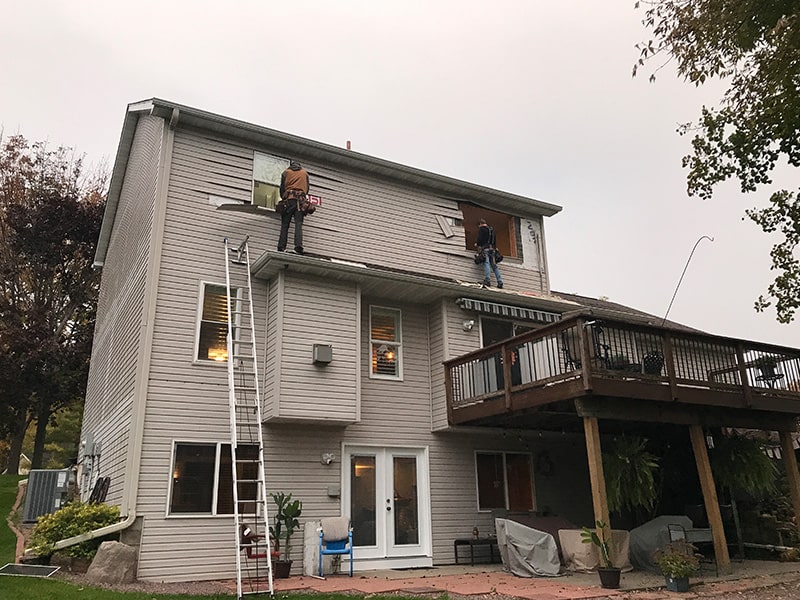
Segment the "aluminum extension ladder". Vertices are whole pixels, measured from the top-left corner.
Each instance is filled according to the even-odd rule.
[[[239,600],[246,595],[268,593],[273,596],[272,548],[269,534],[262,423],[255,339],[248,235],[237,248],[231,248],[228,238],[224,239],[228,318],[227,344],[233,499],[236,545],[237,593]]]

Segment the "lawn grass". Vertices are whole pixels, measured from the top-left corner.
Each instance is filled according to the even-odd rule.
[[[9,528],[6,520],[16,499],[18,488],[18,482],[25,476],[9,475],[0,475],[0,566],[15,562],[16,540],[16,536],[13,531]]]
[[[5,598],[17,600],[155,600],[188,600],[192,598],[207,600],[231,600],[235,595],[211,595],[205,596],[171,595],[156,595],[151,593],[137,592],[122,592],[99,588],[86,587],[55,580],[16,576],[0,576],[0,598]]]
[[[139,592],[124,592],[81,586],[55,580],[15,576],[0,576],[0,598],[18,600],[232,600],[236,594],[191,595],[179,594],[158,594]],[[277,600],[352,600],[359,597],[352,594],[306,593],[275,593]],[[403,596],[385,595],[370,595],[370,600],[404,600]],[[268,594],[253,596],[253,598],[269,598]],[[408,596],[405,600],[420,600]],[[438,598],[447,598],[445,594]]]

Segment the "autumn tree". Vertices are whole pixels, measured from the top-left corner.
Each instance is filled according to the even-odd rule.
[[[48,149],[45,143],[30,144],[24,137],[17,135],[0,141],[0,270],[2,274],[2,292],[0,298],[0,433],[10,440],[8,471],[16,474],[26,428],[35,420],[37,426],[32,461],[34,468],[41,465],[47,424],[57,409],[84,395],[100,274],[91,268],[104,205],[105,174],[84,174],[83,161],[66,148]]]
[[[680,133],[692,135],[692,152],[684,158],[689,194],[710,199],[715,186],[729,179],[737,180],[743,193],[754,192],[762,186],[772,186],[774,168],[786,163],[795,179],[800,161],[800,0],[643,0],[635,5],[645,9],[643,24],[652,31],[654,39],[639,45],[640,57],[634,68],[634,75],[644,66],[652,67],[650,80],[665,63],[674,62],[679,76],[698,86],[712,79],[724,80],[728,85],[717,107],[702,107],[699,119],[680,128]],[[763,310],[774,303],[779,322],[791,322],[800,304],[800,189],[780,189],[772,191],[767,208],[748,209],[745,213],[767,233],[777,233],[781,239],[771,249],[772,267],[778,274],[755,304],[756,310]]]

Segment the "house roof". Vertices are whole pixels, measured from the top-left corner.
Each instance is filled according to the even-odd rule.
[[[102,266],[106,254],[138,119],[142,115],[153,115],[166,119],[171,127],[182,126],[193,127],[281,152],[302,159],[311,159],[334,166],[356,170],[421,188],[443,196],[472,203],[518,216],[552,216],[561,210],[560,206],[452,178],[268,128],[164,100],[154,98],[128,105],[110,183],[105,214],[95,258],[95,266]]]
[[[665,320],[661,317],[621,304],[607,300],[551,290],[551,296],[580,305],[582,307],[571,313],[565,313],[562,317],[570,317],[574,312],[594,315],[600,317],[613,318],[638,322],[649,325],[696,333],[707,333],[673,321]]]

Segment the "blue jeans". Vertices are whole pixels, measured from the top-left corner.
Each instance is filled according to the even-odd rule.
[[[502,286],[503,283],[500,271],[494,259],[494,250],[485,249],[484,252],[485,258],[483,263],[484,273],[484,284],[487,286],[491,284],[491,272],[494,273],[498,286]]]

